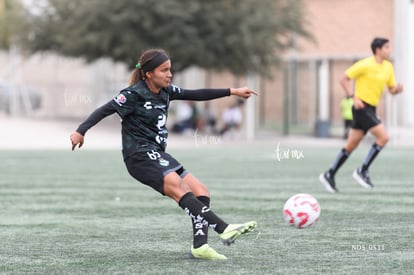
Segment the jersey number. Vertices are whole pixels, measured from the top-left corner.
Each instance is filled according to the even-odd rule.
[[[157,152],[153,150],[151,152],[147,152],[148,157],[152,160],[156,160],[162,156]]]

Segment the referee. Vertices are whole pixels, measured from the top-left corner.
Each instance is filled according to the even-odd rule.
[[[329,170],[321,174],[319,179],[327,191],[333,193],[337,192],[335,180],[335,175],[338,170],[348,158],[351,153],[359,144],[368,131],[376,138],[375,142],[370,149],[361,167],[357,168],[353,173],[354,179],[362,186],[366,188],[373,188],[373,184],[370,179],[369,174],[369,168],[371,164],[389,140],[388,134],[383,124],[376,114],[376,110],[385,87],[388,87],[389,92],[394,95],[403,92],[403,85],[396,83],[393,66],[389,60],[391,53],[391,48],[389,40],[384,38],[375,38],[371,44],[372,56],[360,60],[347,69],[340,82],[348,97],[353,97],[354,103],[352,108],[353,120],[350,132],[345,145],[341,150],[332,164]],[[355,80],[355,94],[351,84],[351,80]]]
[[[257,223],[253,221],[242,224],[228,224],[221,219],[209,208],[210,202],[210,197],[207,187],[203,184],[188,171],[173,157],[165,152],[168,134],[166,123],[169,105],[171,100],[208,100],[233,95],[246,99],[256,92],[246,87],[238,88],[189,90],[180,88],[171,84],[172,75],[170,59],[163,49],[151,49],[143,52],[129,81],[129,87],[122,90],[116,97],[94,111],[71,135],[72,150],[83,145],[85,133],[92,127],[107,116],[116,113],[122,118],[122,149],[124,161],[130,175],[142,183],[149,186],[163,195],[167,196],[176,201],[183,210],[191,217],[193,230],[193,244],[191,248],[191,257],[214,260],[222,260],[227,259],[225,255],[220,254],[208,245],[208,227],[212,228],[218,233],[220,238],[225,245],[230,245],[240,236],[254,230]]]

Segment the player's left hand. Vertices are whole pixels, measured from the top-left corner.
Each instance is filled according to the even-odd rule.
[[[232,88],[230,89],[231,95],[235,95],[246,99],[250,97],[251,95],[255,95],[258,96],[259,94],[259,93],[255,91],[250,89],[247,87],[241,87],[239,88]]]
[[[74,151],[74,150],[79,143],[79,147],[77,148],[81,148],[84,142],[84,136],[79,133],[75,131],[70,135],[70,139],[72,144],[72,151]]]

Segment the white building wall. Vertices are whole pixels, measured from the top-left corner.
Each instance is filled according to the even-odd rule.
[[[393,102],[392,107],[395,117],[393,120],[396,125],[392,126],[414,126],[414,45],[414,0],[399,0],[394,2],[395,38],[394,48],[395,62],[395,71],[397,82],[401,82],[404,86],[405,89],[403,94],[399,95],[394,99],[389,101]]]

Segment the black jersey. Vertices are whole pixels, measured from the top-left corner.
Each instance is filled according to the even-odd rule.
[[[167,143],[168,133],[166,126],[169,105],[171,100],[207,100],[231,95],[229,89],[211,89],[189,90],[183,89],[174,85],[169,86],[160,90],[158,94],[150,91],[144,81],[139,81],[135,84],[122,90],[115,98],[96,110],[78,127],[77,132],[84,135],[86,131],[105,117],[117,112],[122,120],[122,148],[124,159],[137,152],[147,152],[152,150],[159,151],[165,151]]]

